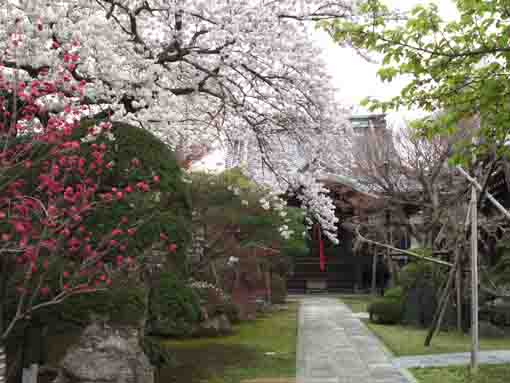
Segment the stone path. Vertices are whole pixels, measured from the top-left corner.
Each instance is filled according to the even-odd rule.
[[[393,361],[394,365],[400,368],[415,368],[436,367],[453,366],[468,365],[470,362],[470,353],[450,353],[446,354],[427,355],[415,356],[411,356],[394,358]],[[479,355],[480,364],[503,364],[510,363],[510,350],[500,350],[498,351],[481,351]]]
[[[297,383],[409,383],[410,381],[398,367],[392,363],[391,356],[380,342],[365,326],[358,318],[354,317],[349,308],[335,298],[319,297],[311,297],[301,298],[301,306],[299,314],[299,322],[297,366]]]

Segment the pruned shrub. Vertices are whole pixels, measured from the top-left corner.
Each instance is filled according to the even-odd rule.
[[[445,278],[445,273],[434,264],[424,261],[418,261],[416,262],[412,262],[402,268],[399,274],[399,281],[404,290],[407,291],[418,286],[422,286],[426,285],[433,286],[437,286],[441,285]]]
[[[200,320],[200,305],[199,298],[194,290],[183,280],[177,275],[170,273],[161,273],[159,283],[151,290],[148,324],[148,332],[152,335],[178,337],[183,337],[190,336],[192,332],[193,324]]]
[[[396,324],[400,322],[402,317],[403,307],[401,300],[392,298],[380,298],[373,302],[369,305],[368,310],[370,316],[370,320],[375,323],[384,324]]]
[[[132,325],[138,325],[142,320],[146,310],[145,303],[145,292],[142,286],[118,286],[118,288],[88,294],[72,296],[63,302],[59,309],[60,316],[63,320],[82,325],[85,325],[94,319],[100,319],[117,324]]]
[[[271,302],[274,304],[281,304],[285,303],[287,295],[287,289],[285,279],[277,275],[273,274],[271,281]]]
[[[384,294],[384,298],[397,300],[402,301],[404,297],[404,290],[401,286],[397,286],[386,290]]]

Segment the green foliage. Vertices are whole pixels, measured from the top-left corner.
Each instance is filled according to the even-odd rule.
[[[392,299],[400,301],[402,301],[404,297],[404,290],[401,286],[397,286],[386,290],[384,293],[384,298],[388,299]]]
[[[145,292],[141,286],[120,286],[119,287],[104,291],[100,291],[95,293],[72,296],[63,302],[59,309],[60,315],[63,320],[85,325],[93,319],[103,319],[118,324],[125,324],[138,325],[142,319],[145,313]]]
[[[122,217],[127,217],[131,225],[136,225],[137,231],[132,246],[128,249],[131,254],[141,260],[145,250],[160,239],[160,233],[165,233],[171,242],[177,244],[177,250],[173,257],[176,261],[172,264],[183,266],[187,246],[190,241],[191,201],[188,187],[182,180],[183,174],[177,163],[175,156],[169,146],[145,129],[121,123],[114,123],[112,130],[115,136],[115,141],[111,142],[103,139],[96,143],[103,143],[111,147],[111,159],[115,164],[110,174],[106,174],[102,184],[105,189],[112,185],[125,186],[129,183],[132,185],[149,176],[158,175],[160,179],[157,192],[126,194],[125,199],[114,204],[108,209],[100,209],[87,219],[87,225],[94,228],[98,231],[107,233],[117,226]],[[94,123],[90,120],[84,120],[82,124],[82,129],[79,135],[84,137],[87,128]],[[131,161],[136,158],[140,161],[140,167],[132,166]]]
[[[200,319],[200,307],[199,298],[193,289],[188,286],[178,275],[170,273],[162,273],[157,287],[151,290],[148,324],[149,332],[152,335],[183,337],[191,335],[192,325]]]
[[[403,313],[405,292],[403,287],[397,286],[398,287],[391,288],[385,291],[384,296],[373,301],[368,305],[368,311],[370,316],[370,320],[375,323],[386,324],[396,324],[401,322]]]
[[[237,169],[231,169],[218,175],[198,172],[192,175],[192,202],[193,208],[196,213],[195,219],[206,226],[206,231],[213,234],[224,233],[236,233],[236,237],[242,247],[256,246],[279,248],[284,256],[292,256],[299,254],[307,253],[308,249],[302,234],[305,230],[302,213],[300,209],[284,207],[279,213],[272,208],[267,210],[262,207],[261,199],[272,200],[267,190],[253,183]],[[278,231],[282,225],[287,225],[294,233],[288,240],[284,240]],[[217,248],[212,250],[217,253],[228,254],[230,248],[221,248],[227,243],[211,240]]]
[[[271,280],[271,302],[274,304],[282,304],[286,302],[287,294],[286,282],[283,278],[277,275],[273,274]]]
[[[429,285],[436,286],[440,286],[442,281],[444,278],[444,274],[440,268],[430,262],[424,261],[416,261],[410,263],[401,269],[399,276],[399,281],[402,288],[406,291],[417,286]]]
[[[453,160],[462,163],[469,159],[472,149],[480,155],[495,147],[499,156],[505,157],[509,156],[508,148],[502,144],[510,131],[510,84],[507,71],[510,64],[510,14],[507,1],[498,0],[488,1],[456,0],[459,18],[451,21],[442,20],[436,4],[418,5],[405,18],[399,17],[400,22],[395,21],[395,15],[379,0],[364,0],[359,4],[360,15],[353,21],[342,19],[321,22],[320,27],[326,29],[338,43],[352,46],[364,52],[372,52],[381,55],[383,63],[378,76],[384,81],[393,81],[399,76],[405,76],[411,80],[397,97],[387,100],[366,100],[366,104],[373,110],[420,109],[428,112],[447,111],[456,123],[453,130],[451,124],[423,124],[423,133],[428,136],[448,135],[466,128],[459,122],[478,114],[482,122],[479,134],[482,138],[481,144],[474,146],[468,141]]]
[[[510,243],[507,241],[501,241],[497,243],[496,252],[496,257],[497,261],[495,265],[491,268],[490,272],[491,280],[497,284],[510,284]]]
[[[396,324],[400,322],[402,318],[403,305],[400,299],[390,298],[385,297],[376,300],[368,306],[368,311],[370,316],[370,320],[375,323],[386,324]]]

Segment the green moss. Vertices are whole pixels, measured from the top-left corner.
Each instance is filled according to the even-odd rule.
[[[370,330],[377,335],[388,348],[397,356],[435,354],[461,352],[469,352],[471,345],[471,337],[467,334],[462,334],[454,331],[448,332],[441,332],[434,337],[430,347],[425,347],[424,344],[428,329],[415,328],[410,326],[374,324],[367,321],[366,323]],[[501,350],[510,348],[510,339],[480,339],[480,348],[483,350]]]
[[[234,327],[235,333],[231,336],[215,338],[203,338],[187,340],[170,340],[162,342],[174,353],[177,364],[175,367],[162,369],[161,382],[170,383],[200,383],[204,382],[213,383],[238,383],[244,379],[290,377],[296,376],[297,305],[291,305],[288,311],[282,311],[254,321],[244,322]],[[275,355],[267,355],[268,351]]]
[[[476,374],[472,374],[468,366],[458,367],[436,368],[412,369],[411,371],[419,383],[435,383],[439,382],[444,383],[506,383],[510,374],[510,365],[486,365],[480,366],[479,372]]]

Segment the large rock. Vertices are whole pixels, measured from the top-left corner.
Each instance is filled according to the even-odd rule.
[[[103,324],[93,323],[86,328],[80,338],[79,342],[69,350],[61,363],[61,369],[55,383],[135,383],[154,383],[154,370],[139,344],[138,335],[138,330],[133,328],[116,328]]]
[[[229,319],[225,314],[222,314],[217,316],[209,318],[193,326],[192,335],[198,337],[211,337],[225,335],[232,333],[232,326]]]

